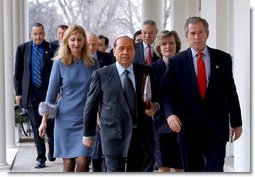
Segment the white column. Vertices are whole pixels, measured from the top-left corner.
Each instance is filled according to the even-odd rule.
[[[15,147],[15,133],[14,129],[15,125],[14,111],[13,107],[14,103],[14,94],[13,73],[14,60],[13,47],[13,13],[12,8],[13,0],[8,0],[4,1],[4,57],[5,77],[5,108],[6,126],[9,129],[6,129],[6,143],[8,147]]]
[[[255,61],[255,49],[254,51],[255,47],[255,2],[254,0],[250,0],[251,8],[251,61]],[[255,75],[254,68],[251,72],[252,78],[252,83],[251,88],[255,88],[254,85],[255,87],[255,77],[254,73]],[[251,126],[254,128],[250,131],[253,132],[254,132],[255,123],[254,120]],[[252,115],[249,117],[255,117],[255,111],[252,111]],[[255,62],[252,62],[252,66],[250,67],[255,68]],[[253,152],[252,159],[254,160],[255,155]],[[252,145],[250,145],[254,147],[254,141],[252,141]],[[252,100],[253,98],[253,104],[254,102],[254,95],[253,93]]]
[[[250,22],[250,4],[249,0],[235,0],[230,2],[229,0],[231,9],[230,14],[230,22],[232,22],[230,28],[230,44],[233,56],[233,72],[239,96],[242,114],[243,126],[243,133],[241,137],[234,143],[234,172],[251,172],[250,165],[251,156],[250,152],[251,148],[251,144],[250,139],[251,139],[250,128],[251,122],[250,107],[251,103],[250,84],[251,73],[250,68]]]
[[[4,26],[3,23],[3,0],[0,0],[0,27],[1,25],[0,32],[0,116],[1,114],[0,119],[0,170],[3,169],[5,169],[7,165],[6,158],[6,148],[5,129],[5,99],[4,76],[4,52],[3,47],[4,49],[4,42],[3,44],[4,38],[3,40],[4,35],[2,26],[3,27]]]
[[[142,3],[142,21],[149,19],[153,20],[157,23],[159,31],[161,31],[163,28],[163,0],[143,0]]]
[[[20,4],[23,3],[22,1],[18,0],[13,0],[13,52],[14,50],[13,55],[15,52],[17,47],[20,43],[20,34],[19,32],[21,28],[19,22],[20,22],[19,17],[20,19]],[[13,58],[14,60],[14,57]]]
[[[24,42],[29,40],[29,12],[28,1],[26,0],[18,0],[19,2],[19,24],[20,28],[19,35],[20,33],[19,37],[20,36],[19,40],[19,44],[24,43]]]
[[[250,172],[250,45],[250,29],[249,4],[249,0],[234,0],[236,1],[228,0],[201,0],[201,17],[205,18],[209,24],[209,30],[210,32],[208,42],[207,44],[212,47],[228,52],[233,56],[233,72],[241,107],[243,124],[243,133],[240,139],[233,143],[233,147],[227,145],[227,149],[226,155],[231,155],[233,152],[234,162],[234,172]]]
[[[229,0],[202,0],[201,3],[201,11],[200,16],[205,19],[206,19],[209,24],[209,37],[207,41],[208,46],[222,50],[226,52],[230,53],[229,44],[230,26],[229,17],[230,19],[229,10],[230,6],[229,4]],[[226,148],[226,157],[232,158],[233,156],[233,143],[228,142]]]
[[[181,42],[181,50],[185,50],[188,46],[186,42],[186,39],[184,31],[184,26],[185,22],[189,17],[194,16],[199,16],[199,0],[171,0],[171,4],[172,18],[171,20],[172,24],[172,30],[175,30],[179,35]]]
[[[201,0],[201,11],[200,16],[208,21],[209,25],[209,37],[207,43],[210,47],[217,48],[226,52],[229,52],[229,4],[229,0]]]

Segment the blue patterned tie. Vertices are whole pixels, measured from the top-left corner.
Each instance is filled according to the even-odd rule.
[[[42,56],[38,49],[38,46],[35,46],[34,49],[34,65],[33,72],[34,70],[33,75],[33,82],[35,86],[39,88],[41,85],[41,62]]]

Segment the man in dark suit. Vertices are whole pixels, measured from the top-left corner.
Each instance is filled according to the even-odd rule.
[[[111,57],[109,53],[104,53],[98,50],[99,45],[98,44],[98,38],[96,34],[92,33],[87,33],[87,40],[89,47],[90,52],[92,57],[96,58],[99,62],[100,68],[105,67],[103,66],[107,66],[113,63],[112,57]]]
[[[163,79],[164,91],[164,99],[165,116],[172,131],[177,132],[180,143],[183,163],[185,171],[223,171],[226,143],[229,139],[229,127],[231,130],[231,139],[236,140],[241,136],[242,130],[242,124],[240,107],[232,72],[232,60],[230,55],[222,51],[208,47],[206,43],[209,33],[209,26],[206,20],[199,17],[190,17],[185,24],[185,30],[186,38],[190,46],[188,49],[173,57],[169,60],[168,69],[165,74]],[[201,62],[204,69],[201,72]],[[201,83],[204,83],[204,89],[202,89]],[[204,72],[204,79],[200,75]]]
[[[38,114],[38,106],[40,102],[45,101],[46,93],[47,91],[52,64],[53,63],[51,59],[53,56],[54,52],[51,46],[48,42],[44,40],[45,35],[44,26],[39,23],[35,23],[32,27],[31,36],[32,40],[28,42],[22,44],[17,47],[15,65],[15,70],[14,81],[16,96],[16,104],[21,105],[28,110],[28,116],[30,120],[33,130],[35,143],[37,151],[37,155],[35,168],[44,168],[46,159],[46,150],[45,143],[43,138],[39,137],[38,131],[41,121],[42,117]],[[48,156],[48,160],[54,161],[53,152],[54,143],[53,136],[54,120],[48,120],[47,133],[49,148]]]
[[[151,20],[145,20],[143,23],[141,31],[142,39],[143,40],[135,44],[135,55],[134,62],[137,63],[150,65],[152,63],[158,60],[159,57],[158,57],[154,51],[154,42],[158,31],[157,24],[155,21]],[[148,59],[148,56],[150,52],[150,59]]]
[[[107,66],[112,64],[113,62],[112,58],[109,53],[99,51],[99,38],[96,34],[92,33],[87,33],[87,41],[89,46],[89,50],[92,57],[97,59],[99,62],[100,68]],[[105,172],[106,170],[106,168],[103,155],[102,156],[101,140],[100,131],[100,127],[101,126],[97,125],[97,131],[95,137],[94,135],[94,140],[95,142],[93,148],[91,159],[92,167],[92,171],[95,172]],[[98,116],[98,120],[100,119]],[[101,36],[103,35],[98,35]]]
[[[51,42],[52,46],[53,47],[55,48],[53,49],[57,51],[61,43],[64,33],[68,27],[69,26],[65,25],[62,24],[58,26],[57,29],[57,40]]]
[[[158,98],[155,82],[155,77],[151,67],[133,63],[134,56],[135,52],[133,39],[127,36],[119,36],[114,43],[114,54],[116,58],[116,63],[98,70],[93,73],[87,100],[84,111],[84,134],[83,143],[90,148],[93,144],[93,136],[95,135],[96,115],[100,105],[100,115],[101,127],[100,132],[102,139],[102,149],[105,159],[107,171],[125,171],[125,162],[127,159],[127,167],[126,171],[153,171],[154,153],[154,143],[153,122],[152,117],[156,111],[160,109],[157,102]],[[145,109],[145,105],[142,99],[143,95],[143,78],[149,74],[151,78],[152,100],[150,101],[151,107],[150,109]],[[132,90],[125,91],[124,91],[128,84],[125,83],[125,79],[130,79],[132,83],[130,83],[133,91],[135,91],[132,104],[128,101],[132,94],[125,93]],[[128,72],[128,77],[123,73]]]

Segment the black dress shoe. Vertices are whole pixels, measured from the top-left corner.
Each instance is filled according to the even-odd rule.
[[[35,168],[44,168],[45,166],[45,162],[37,162],[35,166]]]
[[[53,157],[53,153],[49,152],[48,153],[48,160],[51,161],[55,161],[57,159]]]

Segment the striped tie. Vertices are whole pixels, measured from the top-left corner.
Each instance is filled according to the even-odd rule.
[[[34,61],[33,76],[33,82],[35,86],[39,88],[41,85],[41,62],[42,56],[38,49],[38,46],[35,46],[34,49],[34,59],[33,63]]]

